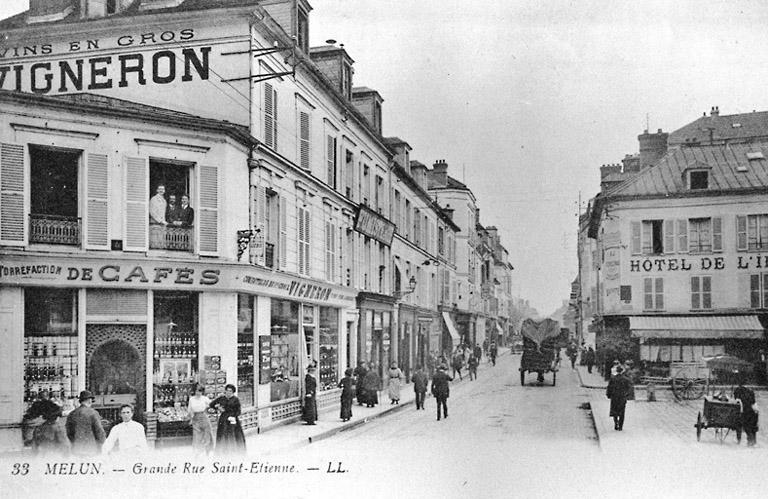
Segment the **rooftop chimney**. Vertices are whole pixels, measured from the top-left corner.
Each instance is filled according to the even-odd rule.
[[[447,172],[448,166],[445,160],[441,159],[436,161],[433,165],[433,169],[428,172],[428,188],[442,187],[446,187],[448,178]]]
[[[719,106],[713,106],[711,109],[710,115],[713,117],[715,117],[719,116]]]
[[[662,128],[655,134],[649,134],[647,129],[642,135],[638,135],[640,159],[640,168],[641,170],[653,165],[667,152],[667,143],[669,134],[662,132]]]

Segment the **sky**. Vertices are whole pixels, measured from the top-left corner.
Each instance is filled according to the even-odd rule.
[[[620,1],[414,0],[314,0],[310,20],[310,44],[320,45],[330,38],[342,43],[355,61],[354,85],[375,88],[383,97],[383,135],[404,138],[413,148],[411,157],[429,166],[439,159],[447,161],[450,175],[466,183],[477,197],[483,226],[497,226],[513,266],[513,292],[547,316],[569,297],[570,283],[577,275],[576,234],[580,198],[583,206],[599,191],[599,167],[638,151],[637,137],[644,129],[674,131],[718,105],[723,115],[768,109],[768,29],[768,5],[760,1]],[[0,19],[27,9],[28,0],[0,0]]]

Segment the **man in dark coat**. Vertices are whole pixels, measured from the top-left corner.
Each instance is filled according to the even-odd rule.
[[[181,206],[177,209],[176,214],[176,219],[182,227],[191,227],[194,222],[194,209],[190,207],[189,202],[189,196],[185,194],[181,198]]]
[[[756,444],[756,433],[758,429],[758,413],[754,410],[755,398],[754,391],[744,386],[743,375],[739,380],[739,385],[734,391],[734,398],[741,401],[742,405],[741,422],[741,428],[737,432],[737,438],[740,443],[742,430],[747,434],[747,445],[751,447]]]
[[[587,367],[588,373],[592,374],[592,370],[596,360],[596,355],[594,350],[592,346],[589,346],[587,350],[584,354],[584,360]]]
[[[91,407],[95,398],[90,391],[84,390],[79,395],[80,406],[74,410],[68,415],[66,423],[66,429],[67,435],[72,445],[72,453],[79,456],[93,456],[101,453],[101,448],[106,438],[104,430],[101,423],[101,419],[97,411]]]
[[[315,425],[318,418],[317,411],[316,395],[317,393],[317,382],[315,375],[316,370],[313,366],[309,366],[305,378],[305,392],[302,418],[307,425]]]
[[[498,348],[495,342],[491,342],[490,347],[489,353],[490,359],[493,365],[495,366],[496,364],[496,358],[498,354]]]
[[[437,420],[441,420],[441,406],[443,410],[443,417],[447,418],[448,414],[447,407],[447,400],[449,397],[449,382],[453,380],[445,371],[445,367],[440,365],[432,380],[431,392],[435,398],[437,403]]]
[[[610,415],[614,420],[615,430],[622,431],[625,417],[625,409],[629,394],[633,387],[628,377],[624,375],[623,369],[620,365],[617,370],[617,375],[612,378],[608,384],[606,394],[611,401],[610,406]]]
[[[419,365],[412,378],[414,388],[416,405],[416,409],[424,410],[424,405],[428,384],[428,378],[422,367]]]
[[[360,361],[357,366],[354,370],[353,374],[356,379],[355,388],[356,386],[356,397],[358,404],[362,406],[365,402],[365,391],[363,387],[363,380],[368,371],[364,361]]]

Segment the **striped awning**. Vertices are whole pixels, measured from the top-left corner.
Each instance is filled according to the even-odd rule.
[[[446,326],[453,341],[458,343],[460,341],[460,337],[458,333],[457,329],[453,321],[453,320],[448,312],[442,312],[442,315],[445,322]]]
[[[630,329],[632,337],[645,338],[678,339],[762,339],[764,335],[764,329],[756,315],[747,315],[745,316],[700,316],[682,317],[648,316],[630,317]]]

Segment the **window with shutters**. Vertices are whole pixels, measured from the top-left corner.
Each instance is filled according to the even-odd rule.
[[[750,274],[750,304],[751,308],[768,308],[768,273],[764,273],[760,274]]]
[[[336,266],[336,227],[331,219],[325,222],[325,266],[326,280],[333,282],[336,280],[335,272]]]
[[[371,184],[370,167],[367,165],[363,165],[362,171],[361,182],[361,198],[362,202],[365,206],[370,207],[370,182]]]
[[[158,160],[151,160],[149,164],[149,184],[151,196],[149,200],[149,248],[191,252],[194,248],[194,227],[196,223],[196,218],[190,191],[192,165],[188,163],[175,162]]]
[[[335,190],[337,187],[337,138],[331,135],[326,135],[326,152],[327,174],[327,184]]]
[[[395,190],[393,197],[394,201],[393,208],[393,214],[392,219],[396,225],[396,229],[398,233],[403,234],[403,228],[401,218],[401,195],[399,191]]]
[[[354,155],[350,150],[345,150],[345,156],[344,154],[345,162],[345,194],[347,198],[354,201],[355,199],[355,166]]]
[[[444,230],[442,227],[438,227],[438,235],[437,239],[438,253],[439,255],[444,256],[445,254]]]
[[[653,310],[664,310],[664,295],[663,278],[655,277],[646,277],[644,280],[644,310],[650,311]]]
[[[768,249],[768,214],[753,214],[755,215],[739,216],[736,217],[736,226],[737,250],[743,251],[747,250],[752,251],[758,251]]]
[[[712,299],[711,276],[691,276],[691,308],[694,310],[707,310],[712,308]]]
[[[411,236],[412,230],[411,224],[412,214],[411,209],[411,205],[410,201],[406,199],[405,202],[404,219],[404,223],[402,235],[407,238],[405,239],[411,240]]]
[[[311,223],[310,212],[307,207],[299,206],[298,211],[298,274],[309,275],[311,263],[310,258]]]
[[[694,253],[705,253],[722,251],[722,227],[721,218],[718,217],[714,218],[697,218],[688,220],[688,242],[689,252]]]
[[[421,245],[421,238],[422,234],[421,229],[421,223],[422,217],[421,219],[420,211],[415,207],[413,217],[414,221],[413,238],[413,242],[417,245]]]
[[[277,192],[271,189],[266,189],[265,206],[264,236],[265,242],[265,254],[264,263],[267,268],[277,268],[277,264],[279,251],[280,227],[280,197]]]
[[[80,246],[81,242],[81,223],[78,194],[79,190],[79,168],[82,152],[29,145],[30,163],[30,194],[29,243],[37,243]]]
[[[383,186],[383,177],[376,175],[374,189],[375,187],[374,199],[374,203],[375,209],[379,214],[383,214],[384,203]]]
[[[277,92],[271,84],[264,82],[264,141],[267,146],[277,150],[278,128],[277,101]]]
[[[298,133],[299,137],[299,166],[306,170],[310,170],[310,114],[306,111],[299,111],[299,117],[298,121],[299,127]]]
[[[355,260],[357,253],[355,250],[355,231],[347,227],[345,236],[344,269],[343,283],[347,286],[353,286],[353,275],[355,275]]]

